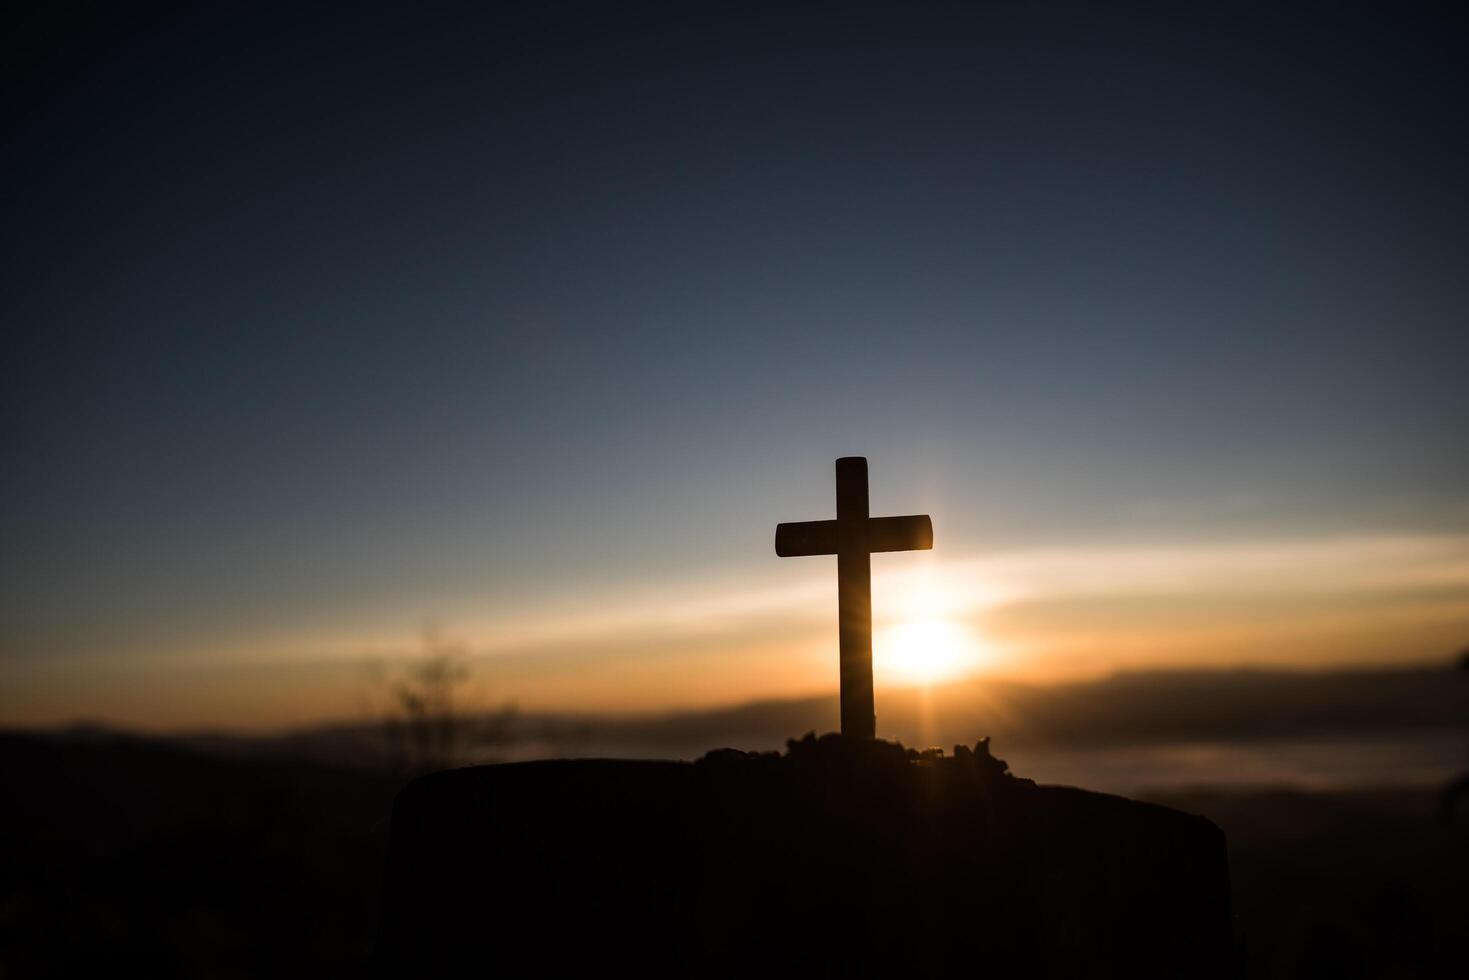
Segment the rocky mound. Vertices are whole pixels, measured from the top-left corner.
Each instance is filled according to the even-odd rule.
[[[386,976],[472,968],[477,974],[629,969],[639,976],[975,976],[1003,969],[1043,976],[1211,977],[1235,974],[1223,833],[1203,818],[1116,797],[1016,779],[983,741],[950,754],[830,735],[790,742],[786,754],[715,751],[694,763],[585,760],[509,764],[438,773],[408,785],[395,803],[378,958]]]

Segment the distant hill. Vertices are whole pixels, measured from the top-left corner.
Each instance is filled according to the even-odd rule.
[[[1357,670],[1316,673],[1264,670],[1128,672],[1093,682],[1045,685],[976,680],[923,692],[910,689],[878,693],[879,732],[910,744],[954,745],[988,734],[1002,747],[1088,748],[1136,746],[1189,741],[1231,741],[1398,733],[1445,728],[1469,728],[1469,679],[1448,667],[1393,670]],[[832,697],[755,703],[728,709],[619,720],[585,720],[573,736],[611,738],[635,745],[676,747],[719,744],[773,746],[789,735],[808,730],[829,731],[837,725],[837,700]]]
[[[1469,729],[1469,678],[1451,665],[1405,669],[1308,672],[1251,669],[1126,672],[1098,681],[1049,685],[973,679],[923,692],[915,689],[878,691],[878,733],[911,745],[953,746],[991,735],[1001,753],[1021,749],[1088,750],[1200,742],[1242,742],[1312,738],[1355,738]],[[716,746],[769,750],[806,731],[829,732],[838,727],[837,699],[833,696],[763,701],[733,707],[629,717],[535,713],[499,718],[491,727],[466,718],[461,726],[471,737],[466,759],[602,756],[693,759]],[[371,767],[383,764],[381,724],[371,723],[329,725],[270,736],[196,734],[168,739],[207,753],[239,757],[274,756]],[[76,728],[70,736],[92,740],[119,736],[94,727]]]

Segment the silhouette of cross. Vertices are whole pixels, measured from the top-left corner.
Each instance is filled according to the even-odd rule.
[[[780,557],[837,554],[838,560],[841,733],[868,738],[876,735],[872,672],[870,553],[932,549],[933,541],[932,523],[928,515],[869,518],[867,466],[866,457],[844,457],[836,460],[837,519],[777,524],[775,550]]]

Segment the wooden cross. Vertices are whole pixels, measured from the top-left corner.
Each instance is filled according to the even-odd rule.
[[[836,460],[837,520],[777,524],[775,546],[778,557],[836,554],[838,558],[841,732],[850,736],[875,737],[875,721],[872,669],[870,553],[932,549],[933,543],[932,523],[928,515],[869,518],[867,466],[866,457],[844,457]]]

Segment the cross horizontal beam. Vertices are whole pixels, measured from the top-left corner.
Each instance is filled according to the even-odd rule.
[[[844,552],[873,553],[918,550],[931,550],[933,546],[932,522],[928,515],[871,518],[855,521],[830,520],[782,523],[776,529],[775,551],[779,557],[788,557],[837,554]]]

